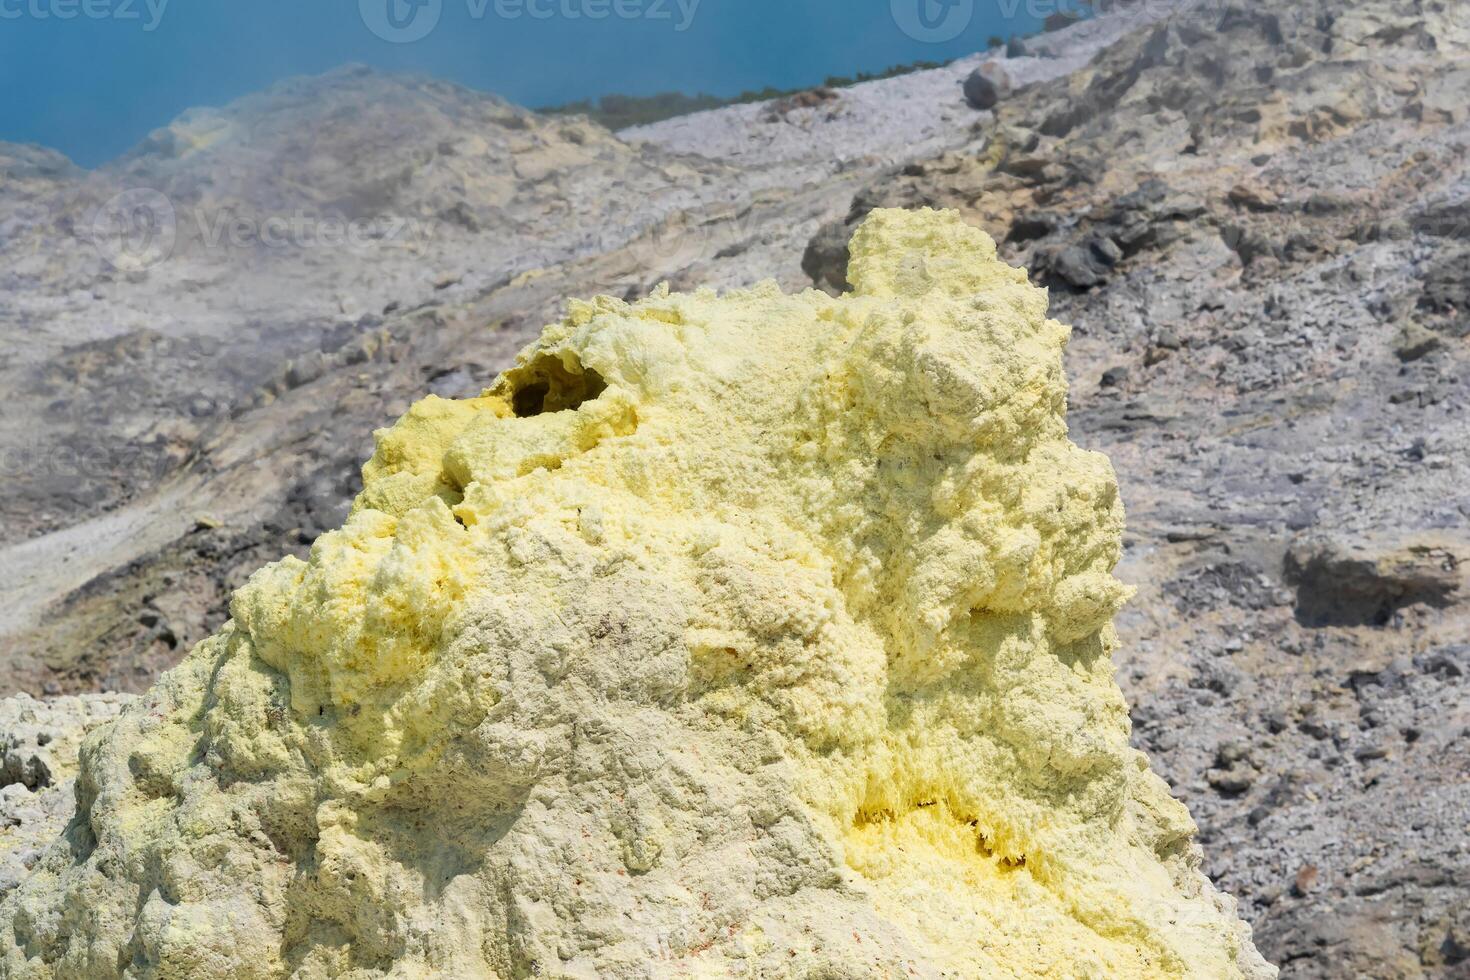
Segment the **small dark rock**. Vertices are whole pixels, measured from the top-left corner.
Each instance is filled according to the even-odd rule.
[[[1006,240],[1013,243],[1026,242],[1042,238],[1054,231],[1058,226],[1058,220],[1055,215],[1045,212],[1038,212],[1033,214],[1019,216],[1012,224],[1007,234]]]
[[[317,350],[293,361],[287,371],[285,377],[286,386],[290,389],[298,388],[319,378],[325,373],[326,367],[325,357]]]
[[[1246,185],[1238,185],[1228,193],[1228,200],[1234,205],[1253,212],[1262,213],[1276,210],[1279,202],[1274,193],[1264,188]]]
[[[1419,360],[1443,347],[1443,340],[1439,335],[1412,321],[1408,321],[1401,328],[1395,340],[1394,353],[1401,362],[1408,363]]]
[[[1111,238],[1100,236],[1089,240],[1089,247],[1093,255],[1100,261],[1110,267],[1116,264],[1123,256],[1122,249]]]
[[[1091,249],[1076,245],[1072,245],[1059,252],[1051,263],[1054,274],[1062,280],[1078,289],[1086,289],[1100,284],[1105,281],[1108,273],[1107,266],[1098,259]]]
[[[1220,793],[1227,796],[1238,796],[1248,791],[1255,781],[1255,773],[1247,767],[1239,766],[1226,770],[1211,770],[1206,774],[1206,778],[1210,785]]]
[[[1368,761],[1385,758],[1387,755],[1387,749],[1381,745],[1375,744],[1370,744],[1361,746],[1354,751],[1354,757],[1360,761]]]
[[[1354,202],[1343,196],[1319,192],[1311,195],[1303,206],[1303,210],[1308,214],[1319,216],[1341,213],[1354,208]]]
[[[847,271],[850,255],[848,242],[853,231],[846,222],[839,219],[822,226],[809,242],[802,257],[802,268],[818,288],[825,288],[838,293],[847,292],[851,288],[847,278]]]
[[[1308,864],[1301,867],[1296,874],[1293,881],[1292,893],[1299,897],[1303,897],[1311,892],[1316,886],[1320,874],[1316,865]]]
[[[969,105],[979,110],[989,110],[994,108],[999,102],[1010,94],[1011,89],[1009,76],[998,62],[990,61],[971,72],[963,82],[964,96]]]
[[[1371,542],[1341,541],[1309,535],[1292,543],[1283,562],[1285,581],[1296,588],[1298,621],[1307,626],[1350,625],[1387,625],[1397,610],[1420,603],[1441,607],[1450,603],[1461,585],[1457,558],[1444,549],[1421,543],[1405,548],[1377,548]]]
[[[1251,747],[1245,742],[1236,741],[1221,743],[1216,749],[1216,765],[1223,768],[1231,766],[1238,762],[1248,761]]]
[[[1323,723],[1314,718],[1307,718],[1299,722],[1298,726],[1301,731],[1311,737],[1318,740],[1324,740],[1330,736],[1331,732]]]

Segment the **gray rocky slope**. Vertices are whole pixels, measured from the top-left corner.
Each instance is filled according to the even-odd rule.
[[[223,619],[225,595],[255,568],[340,522],[374,429],[426,389],[453,396],[477,391],[567,295],[641,293],[658,281],[736,285],[774,274],[785,286],[842,284],[846,231],[873,206],[957,206],[1051,288],[1056,315],[1077,325],[1069,355],[1075,439],[1114,458],[1130,515],[1123,575],[1141,591],[1122,619],[1121,679],[1134,710],[1135,736],[1200,821],[1212,876],[1240,899],[1263,951],[1289,977],[1470,976],[1470,611],[1470,469],[1466,333],[1470,333],[1470,16],[1463,4],[1393,0],[1165,4],[1145,1],[1046,37],[1045,47],[1006,66],[1019,90],[989,113],[966,107],[959,83],[980,57],[937,71],[855,87],[811,108],[735,107],[614,135],[579,120],[547,120],[455,87],[352,70],[288,84],[223,110],[190,114],[117,164],[88,174],[35,147],[0,147],[0,387],[8,399],[0,430],[7,479],[0,550],[0,650],[18,691],[137,690]],[[34,766],[38,724],[61,743],[108,710],[12,701],[0,715],[8,784],[0,798],[0,890],[67,810],[66,769]],[[323,241],[324,217],[360,232],[351,242]],[[128,224],[141,204],[149,233]]]

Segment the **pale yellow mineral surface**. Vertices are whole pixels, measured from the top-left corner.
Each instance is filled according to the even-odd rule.
[[[784,295],[776,287],[577,302],[480,399],[424,399],[379,439],[352,517],[310,552],[263,568],[233,597],[232,620],[84,749],[78,819],[0,910],[0,976],[9,977],[1069,977],[1272,977],[1232,907],[1200,874],[1191,818],[1128,742],[1128,711],[1112,676],[1113,615],[1130,593],[1113,575],[1124,517],[1109,460],[1068,441],[1061,355],[1069,328],[1046,317],[1047,295],[997,258],[992,240],[948,213],[876,211],[853,239],[850,296]]]

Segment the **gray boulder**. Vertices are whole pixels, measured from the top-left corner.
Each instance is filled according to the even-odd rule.
[[[1462,598],[1467,551],[1463,542],[1416,540],[1405,543],[1335,538],[1314,533],[1295,540],[1285,554],[1284,580],[1296,589],[1298,621],[1309,626],[1386,625],[1397,610],[1420,603],[1442,608]]]
[[[975,70],[964,80],[963,89],[966,101],[973,107],[980,110],[990,110],[1011,93],[1011,84],[1008,73],[998,62],[987,61]]]

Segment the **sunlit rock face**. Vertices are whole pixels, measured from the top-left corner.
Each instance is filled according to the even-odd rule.
[[[425,399],[378,438],[353,515],[310,551],[263,568],[234,596],[231,621],[83,748],[78,819],[0,909],[0,977],[670,977],[1272,976],[1232,907],[1200,874],[1192,820],[1128,742],[1128,711],[1112,678],[1113,616],[1130,591],[1113,577],[1124,520],[1110,463],[1068,441],[1061,356],[1069,328],[1046,317],[1047,295],[997,258],[992,240],[951,213],[876,211],[852,240],[848,296],[756,289],[575,302],[479,399]]]

